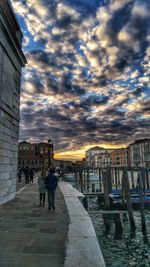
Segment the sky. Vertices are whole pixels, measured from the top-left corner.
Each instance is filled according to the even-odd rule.
[[[54,144],[55,158],[74,159],[84,157],[84,152],[87,148],[97,145],[108,148],[115,148],[125,146],[140,138],[149,138],[150,126],[150,0],[12,0],[13,7],[24,35],[23,47],[28,63],[22,73],[20,140],[35,142],[46,141],[50,138]]]

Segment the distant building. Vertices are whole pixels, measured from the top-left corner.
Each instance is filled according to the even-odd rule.
[[[138,140],[137,140],[129,146],[130,148],[131,164],[131,166],[136,167],[150,167],[150,139],[140,139]]]
[[[45,143],[46,142],[40,143],[31,143],[24,141],[22,142],[20,142],[18,148],[18,167],[21,168],[28,166],[33,168],[34,169],[38,169],[44,167],[46,168],[50,165],[48,164],[53,164],[54,159],[52,158],[54,157],[53,150],[53,144]]]
[[[0,204],[5,203],[14,198],[16,194],[17,162],[18,164],[18,138],[19,134],[20,106],[20,95],[21,73],[21,69],[25,66],[26,60],[22,51],[22,40],[23,36],[21,30],[11,6],[10,1],[6,0],[2,0],[0,3]]]
[[[115,150],[111,152],[111,163],[112,167],[119,167],[128,166],[128,168],[131,164],[130,159],[130,149],[128,148],[118,148],[120,149],[115,149]]]
[[[113,149],[107,149],[97,146],[94,147],[86,151],[86,160],[87,166],[92,167],[101,167],[105,165],[105,166],[109,166],[111,163],[111,159],[110,154],[112,150]]]
[[[111,166],[111,153],[108,151],[104,149],[103,151],[102,149],[100,153],[93,156],[94,167],[98,167],[103,168],[110,166]]]
[[[60,160],[54,159],[54,164],[55,168],[61,169],[65,171],[69,171],[70,170],[71,171],[72,170],[73,162],[65,160]]]

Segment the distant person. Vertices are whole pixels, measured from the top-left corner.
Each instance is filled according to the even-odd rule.
[[[28,166],[24,169],[25,183],[28,184],[29,182],[29,167]]]
[[[22,171],[20,167],[17,174],[18,178],[18,183],[21,183],[22,173]]]
[[[30,182],[32,182],[33,184],[34,172],[32,168],[30,170]]]
[[[42,207],[46,206],[45,205],[45,201],[46,189],[45,179],[46,181],[46,172],[44,168],[41,172],[41,173],[38,178],[39,191],[40,197],[40,202],[39,207],[43,206]]]
[[[48,209],[54,208],[52,209],[55,210],[55,193],[57,186],[58,182],[58,178],[57,177],[54,173],[55,173],[55,170],[51,168],[51,169],[48,170],[48,175],[45,182],[46,182],[46,186],[48,197]]]

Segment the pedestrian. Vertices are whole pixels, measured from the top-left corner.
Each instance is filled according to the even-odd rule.
[[[46,181],[46,173],[45,169],[42,169],[41,173],[38,178],[39,191],[40,197],[40,202],[39,207],[43,206],[44,208],[45,204],[45,200],[46,188],[45,179]]]
[[[28,166],[24,169],[25,183],[28,184],[29,182],[29,167]]]
[[[18,183],[21,183],[22,173],[22,171],[20,167],[17,174],[18,178]]]
[[[55,210],[55,192],[57,187],[58,181],[58,179],[56,175],[54,174],[55,172],[54,168],[50,168],[48,171],[48,175],[45,182],[46,182],[46,186],[48,197],[48,209],[51,209],[52,206],[53,210]]]
[[[30,170],[30,182],[32,182],[33,184],[34,172],[32,168]]]

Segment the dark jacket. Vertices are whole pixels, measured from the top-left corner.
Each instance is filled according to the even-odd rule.
[[[45,182],[46,184],[46,188],[49,189],[53,191],[55,191],[57,187],[58,181],[57,177],[53,174],[48,174],[48,175]]]

